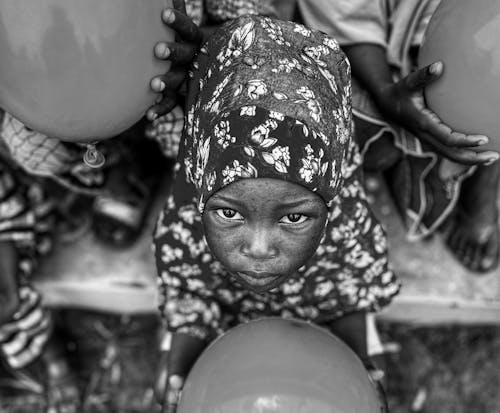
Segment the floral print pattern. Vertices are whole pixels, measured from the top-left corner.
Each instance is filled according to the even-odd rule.
[[[169,330],[204,338],[211,338],[233,325],[265,314],[306,319],[324,325],[345,314],[356,311],[374,311],[388,304],[400,287],[388,265],[385,232],[370,211],[362,185],[359,151],[352,139],[350,73],[349,64],[333,39],[293,23],[276,21],[265,17],[245,16],[227,24],[203,48],[195,64],[188,94],[186,123],[178,161],[176,179],[155,231],[155,250],[162,301],[160,307]],[[291,278],[271,291],[257,294],[238,284],[210,252],[204,237],[201,218],[206,200],[219,189],[239,179],[261,177],[283,179],[303,185],[323,198],[329,209],[325,235],[313,257]]]

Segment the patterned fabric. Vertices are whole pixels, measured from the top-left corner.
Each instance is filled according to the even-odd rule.
[[[202,25],[207,18],[218,23],[249,14],[256,15],[282,15],[282,9],[287,9],[291,6],[284,7],[279,1],[260,0],[186,0],[186,14],[198,25]],[[152,135],[154,139],[158,141],[165,156],[170,159],[176,159],[183,127],[184,115],[183,110],[181,106],[176,106],[171,112],[153,121],[152,125],[153,131]],[[281,0],[281,2],[290,2],[293,0]]]
[[[49,312],[41,306],[39,294],[29,286],[30,277],[36,268],[38,258],[48,253],[52,247],[52,232],[54,225],[53,213],[54,207],[54,202],[44,194],[43,187],[33,178],[28,176],[22,171],[13,168],[0,157],[0,242],[8,241],[14,243],[17,253],[17,274],[18,279],[20,304],[19,309],[10,321],[0,326],[0,356],[13,368],[21,368],[28,364],[40,355],[51,331],[51,317]]]
[[[250,104],[234,111],[226,112],[204,119],[202,117],[210,112],[202,113],[199,119],[202,126],[191,135],[189,129],[186,134],[186,146],[189,148],[185,156],[184,165],[189,182],[194,184],[199,195],[198,210],[203,213],[204,202],[212,195],[223,187],[241,178],[273,178],[297,183],[320,195],[327,205],[331,204],[343,183],[341,167],[343,158],[347,152],[350,135],[350,119],[342,112],[330,111],[332,118],[338,119],[339,135],[332,134],[336,139],[328,138],[324,132],[311,129],[301,121],[287,116],[280,112],[272,111]],[[268,82],[260,79],[251,79],[248,84],[264,89],[268,89]],[[315,100],[315,92],[304,86],[297,91],[308,96],[311,100]],[[315,113],[319,103],[314,102],[312,115],[321,121],[321,113]],[[343,125],[349,125],[347,130]]]
[[[51,178],[68,188],[82,193],[95,194],[104,185],[104,171],[90,168],[84,164],[82,160],[85,149],[78,145],[65,143],[56,138],[49,137],[29,129],[22,123],[7,113],[4,113],[3,121],[0,135],[2,142],[6,148],[6,155],[10,157],[27,172],[32,175]]]
[[[36,359],[42,352],[50,336],[53,324],[50,312],[42,307],[40,301],[40,294],[28,286],[24,286],[19,290],[20,302],[20,309],[14,315],[11,321],[0,326],[0,351],[2,357],[10,367],[16,369],[25,367]]]
[[[15,243],[19,256],[19,273],[26,280],[31,274],[38,256],[47,254],[52,249],[52,231],[54,224],[53,212],[54,208],[54,201],[46,196],[42,186],[34,179],[11,167],[0,158],[0,241],[11,241]]]
[[[223,26],[202,49],[196,62],[188,95],[186,123],[172,192],[158,222],[155,235],[155,247],[162,303],[160,307],[169,330],[207,338],[222,332],[233,324],[264,315],[300,318],[323,324],[348,313],[361,310],[374,311],[389,303],[400,287],[388,266],[385,233],[369,210],[362,184],[359,153],[351,137],[350,74],[348,62],[333,39],[295,24],[262,17],[247,16]],[[204,203],[213,192],[235,180],[254,177],[270,177],[292,181],[318,193],[330,207],[325,236],[313,257],[291,278],[282,285],[262,294],[251,292],[235,282],[210,252],[204,238],[201,217]]]

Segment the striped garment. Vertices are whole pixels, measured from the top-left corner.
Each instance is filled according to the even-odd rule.
[[[0,157],[0,242],[11,242],[15,245],[18,257],[17,274],[19,288],[18,292],[20,304],[17,310],[10,320],[0,326],[0,356],[11,368],[22,368],[36,359],[41,353],[51,331],[52,323],[50,313],[41,306],[40,294],[29,285],[30,276],[36,268],[38,257],[50,251],[52,245],[51,228],[53,228],[53,203],[46,198],[42,186],[34,179],[28,176],[22,171],[10,166],[4,158]]]

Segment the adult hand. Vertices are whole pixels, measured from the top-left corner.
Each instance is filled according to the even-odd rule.
[[[161,93],[159,101],[149,109],[146,114],[147,118],[151,121],[173,109],[178,101],[177,97],[179,89],[186,79],[188,69],[198,50],[203,39],[203,34],[197,25],[186,14],[185,0],[173,0],[173,8],[168,8],[163,11],[161,16],[164,23],[177,34],[174,42],[170,42],[160,41],[155,45],[154,50],[155,57],[162,60],[171,61],[171,66],[167,73],[154,77],[151,81],[150,85],[152,90],[156,93]]]
[[[480,147],[488,142],[488,137],[481,135],[469,135],[455,131],[450,127],[442,122],[437,115],[425,106],[422,94],[422,90],[428,85],[439,78],[443,72],[443,62],[436,62],[410,74],[397,83],[385,84],[378,89],[374,95],[379,110],[392,122],[404,128],[421,140],[428,143],[444,156],[458,162],[468,164],[486,164],[491,163],[499,159],[499,153],[492,151],[478,151]]]

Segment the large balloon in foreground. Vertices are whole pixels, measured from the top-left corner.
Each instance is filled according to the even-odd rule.
[[[156,75],[164,73],[169,66],[154,58],[153,50],[156,41],[173,39],[173,33],[164,26],[161,20],[161,11],[172,4],[170,0],[0,0],[0,105],[34,130],[69,141],[87,141],[98,140],[116,135],[131,126],[141,118],[148,107],[153,104],[156,96],[149,90],[149,81]]]
[[[444,61],[444,73],[442,78],[426,88],[425,95],[428,106],[447,124],[458,132],[474,134],[484,134],[490,137],[490,143],[480,149],[500,150],[500,41],[500,0],[443,0],[436,10],[428,26],[419,56],[419,66],[424,66],[438,60]]]
[[[193,367],[186,381],[177,413],[383,413],[382,405],[363,365],[357,357],[343,342],[324,330],[302,321],[265,318],[238,326],[219,338],[204,351]]]

